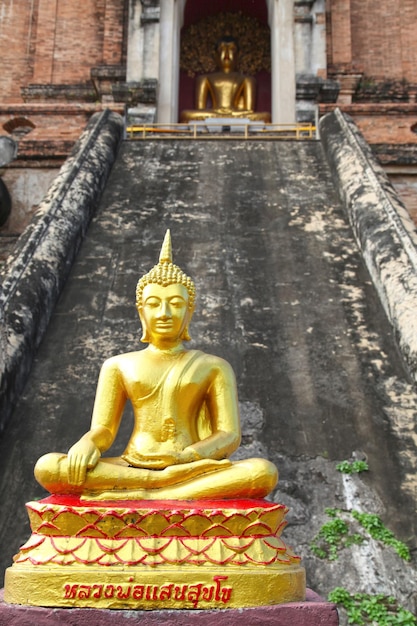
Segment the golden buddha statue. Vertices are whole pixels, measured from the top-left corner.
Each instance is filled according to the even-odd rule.
[[[224,36],[217,42],[215,54],[219,71],[198,77],[196,84],[196,110],[183,110],[180,117],[180,122],[189,122],[214,118],[234,117],[239,118],[245,118],[255,121],[271,122],[271,115],[266,112],[255,112],[256,80],[252,77],[246,76],[236,71],[239,50],[237,42],[233,37]],[[211,108],[207,107],[211,100]]]
[[[105,362],[100,373],[90,430],[66,454],[50,453],[40,458],[35,467],[36,480],[52,494],[75,494],[86,500],[174,500],[228,498],[262,498],[273,489],[277,481],[277,470],[271,462],[260,458],[231,462],[228,458],[240,444],[240,427],[235,377],[229,364],[221,358],[195,350],[186,350],[183,343],[190,339],[188,329],[194,309],[195,289],[193,281],[177,266],[173,264],[170,234],[167,230],[158,264],[138,281],[136,295],[136,304],[143,330],[142,342],[150,344],[146,349],[112,357]],[[134,413],[133,431],[122,457],[103,458],[102,454],[109,449],[116,437],[127,398],[131,401]]]
[[[45,607],[81,607],[111,609],[225,609],[276,604],[305,600],[305,573],[298,558],[281,538],[287,507],[263,499],[275,486],[278,472],[271,462],[258,458],[232,462],[228,458],[241,442],[235,377],[228,362],[197,350],[186,350],[183,343],[190,339],[188,329],[194,309],[195,287],[191,279],[173,262],[170,235],[167,230],[158,264],[138,281],[135,299],[143,330],[142,341],[149,344],[147,348],[107,359],[100,374],[90,430],[64,454],[48,453],[36,462],[35,477],[53,495],[26,504],[32,532],[6,572],[4,601],[9,605],[21,604]],[[134,427],[126,448],[120,457],[102,458],[116,437],[127,398],[133,405]]]

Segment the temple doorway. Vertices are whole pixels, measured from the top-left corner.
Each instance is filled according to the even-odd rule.
[[[273,123],[293,123],[295,119],[295,76],[293,32],[293,0],[211,0],[210,4],[202,0],[164,0],[161,4],[160,33],[158,122],[164,123],[177,122],[181,110],[194,108],[194,83],[196,72],[190,65],[190,59],[184,61],[181,57],[181,41],[190,27],[199,24],[205,20],[215,20],[217,15],[231,13],[239,14],[241,20],[248,20],[265,28],[270,28],[269,68],[255,64],[255,76],[257,80],[257,110],[271,111]],[[256,38],[253,45],[256,49]]]
[[[179,111],[195,108],[195,76],[215,70],[214,57],[214,45],[219,38],[225,35],[231,35],[238,40],[241,61],[240,70],[244,74],[252,75],[256,80],[256,111],[265,111],[271,113],[271,70],[270,35],[267,6],[265,0],[218,0],[208,3],[197,0],[188,0],[185,7],[183,26],[181,30],[179,87]]]

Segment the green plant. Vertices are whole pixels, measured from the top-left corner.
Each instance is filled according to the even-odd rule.
[[[392,547],[403,560],[409,561],[411,557],[409,549],[406,544],[395,538],[394,534],[384,525],[380,517],[376,514],[362,513],[355,510],[349,511],[345,511],[335,508],[329,508],[324,511],[332,519],[322,526],[310,545],[311,552],[321,559],[337,560],[338,556],[338,552],[353,545],[360,545],[366,540],[366,536],[359,533],[350,533],[350,523],[352,519],[356,520],[369,535],[374,539],[380,541],[385,545]]]
[[[398,604],[395,598],[380,594],[374,595],[359,593],[351,594],[344,588],[338,587],[328,594],[329,601],[336,603],[345,609],[348,619],[348,623],[360,626],[367,624],[382,626],[417,626],[417,622],[412,613],[400,606]]]
[[[357,533],[349,534],[349,526],[347,522],[339,517],[341,511],[337,509],[325,509],[326,514],[333,519],[322,526],[310,545],[310,548],[315,555],[323,559],[336,560],[338,557],[338,552],[342,549],[350,546],[354,544],[361,544],[365,539]]]
[[[366,461],[359,461],[361,460],[351,462],[347,460],[341,462],[336,465],[336,469],[340,472],[345,474],[360,473],[364,471],[368,471],[369,467]]]
[[[386,545],[391,546],[401,558],[407,561],[410,561],[411,557],[409,549],[407,545],[401,541],[395,538],[394,534],[390,530],[386,528],[379,516],[375,514],[363,513],[353,510],[351,513],[352,517],[358,521],[361,525],[369,534],[372,538],[380,541]]]
[[[355,522],[373,539],[393,548],[402,559],[410,561],[410,552],[406,544],[395,538],[394,534],[386,527],[378,515],[369,513],[363,513],[356,510],[344,511],[337,508],[326,508],[325,512],[331,520],[322,526],[311,545],[312,552],[320,558],[334,560],[338,558],[338,551],[351,545],[363,543],[367,538],[364,534],[350,533],[350,524]],[[337,587],[329,594],[328,599],[342,607],[346,612],[349,624],[360,626],[369,624],[373,626],[417,626],[417,619],[411,612],[400,606],[395,598],[381,594],[372,595],[363,593],[356,593],[352,594],[343,587]],[[336,466],[338,471],[349,474],[368,470],[368,465],[362,461],[351,462],[343,461]]]

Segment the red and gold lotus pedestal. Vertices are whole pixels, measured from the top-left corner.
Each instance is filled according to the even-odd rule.
[[[262,500],[85,502],[73,497],[53,497],[27,504],[32,531],[29,541],[23,546],[6,573],[5,602],[35,606],[156,609],[242,608],[305,600],[305,573],[299,560],[280,538],[284,526],[287,507]]]

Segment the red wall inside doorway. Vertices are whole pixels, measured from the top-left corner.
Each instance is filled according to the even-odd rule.
[[[210,0],[208,3],[207,0],[188,0],[186,4],[184,15],[184,26],[186,26],[214,14],[221,12],[233,12],[240,11],[252,17],[257,18],[260,22],[267,23],[268,16],[266,0]]]

